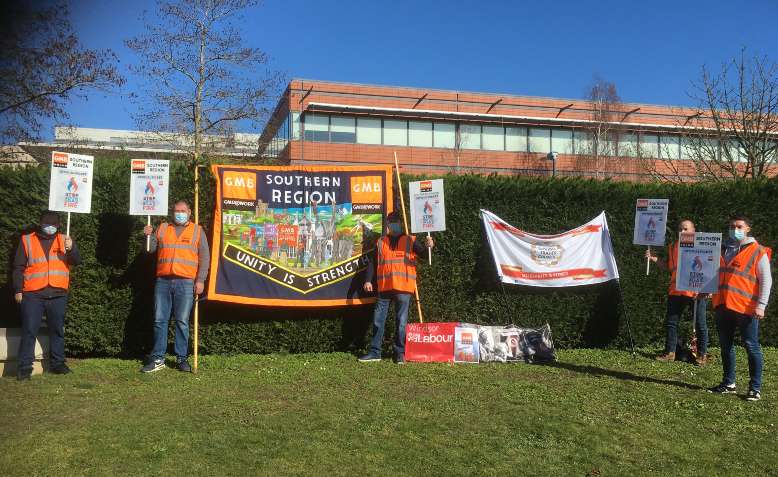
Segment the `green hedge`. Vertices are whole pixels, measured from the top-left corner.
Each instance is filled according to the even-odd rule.
[[[624,307],[631,321],[634,339],[637,345],[659,345],[663,340],[663,323],[668,275],[654,268],[647,278],[643,248],[631,245],[635,200],[639,197],[668,197],[671,205],[669,223],[674,224],[680,217],[691,217],[702,231],[724,231],[730,213],[745,213],[755,221],[754,234],[764,245],[778,246],[778,182],[707,184],[693,185],[643,184],[573,179],[465,176],[446,176],[447,232],[437,234],[432,267],[421,266],[419,285],[426,320],[533,326],[550,322],[558,347],[628,346],[618,286],[614,283],[561,292],[499,286],[477,210],[485,207],[519,228],[547,234],[573,228],[606,210],[616,252]],[[84,263],[75,270],[67,321],[66,346],[70,355],[143,356],[151,345],[152,294],[154,279],[153,258],[142,252],[141,231],[145,218],[128,216],[129,154],[96,152],[96,174],[91,214],[72,216],[72,233],[81,250]],[[364,347],[372,311],[371,307],[289,310],[203,302],[201,309],[201,348],[204,353],[358,351]],[[0,248],[10,262],[18,242],[19,232],[35,225],[39,212],[47,206],[49,169],[47,165],[23,169],[0,168]],[[177,160],[171,170],[172,198],[192,198],[192,172],[184,163]],[[0,306],[4,311],[0,326],[18,326],[18,310],[11,300],[10,267],[1,284]],[[202,173],[201,222],[210,230],[214,184],[208,171]],[[775,305],[770,306],[762,330],[762,343],[778,346]],[[716,332],[713,326],[710,333],[714,345]]]

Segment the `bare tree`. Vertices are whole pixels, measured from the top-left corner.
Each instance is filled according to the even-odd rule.
[[[770,176],[778,161],[778,64],[765,57],[755,56],[748,58],[744,49],[739,56],[725,63],[716,72],[703,65],[700,81],[693,82],[693,90],[689,97],[698,104],[698,113],[687,116],[688,131],[682,139],[682,155],[692,163],[697,175],[704,180],[756,179]]]
[[[596,177],[600,177],[601,163],[601,157],[614,154],[621,132],[620,124],[623,120],[624,110],[623,105],[615,84],[595,75],[593,82],[587,91],[585,98],[590,104],[591,110],[588,124],[585,128],[587,143],[580,151],[593,162]]]
[[[236,127],[247,124],[258,128],[262,119],[268,115],[281,81],[281,76],[269,70],[267,55],[257,48],[245,46],[241,33],[235,24],[246,10],[257,6],[257,0],[159,0],[154,21],[145,20],[145,33],[127,41],[126,45],[140,56],[141,60],[130,69],[146,79],[146,94],[135,98],[139,104],[139,113],[135,116],[140,129],[154,132],[162,139],[191,156],[193,164],[201,162],[204,152],[228,143]]]
[[[39,140],[43,123],[48,120],[66,121],[70,118],[64,106],[73,98],[86,98],[88,93],[95,90],[108,90],[122,85],[124,81],[116,68],[116,56],[109,50],[98,50],[83,48],[70,25],[68,3],[64,1],[10,1],[0,2],[0,109],[0,143],[9,143]]]

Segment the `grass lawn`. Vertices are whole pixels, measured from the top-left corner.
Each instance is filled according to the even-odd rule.
[[[147,376],[139,373],[140,362],[105,359],[72,360],[73,374],[66,376],[45,375],[24,383],[0,378],[0,443],[0,474],[5,475],[421,475],[762,475],[778,474],[778,371],[778,349],[767,349],[762,402],[743,401],[748,382],[744,349],[738,348],[738,396],[709,395],[703,389],[720,381],[721,367],[718,359],[703,369],[680,363],[657,363],[642,353],[635,360],[628,351],[562,350],[553,365],[501,364],[464,365],[361,363],[348,354],[205,356],[197,375],[167,369]]]

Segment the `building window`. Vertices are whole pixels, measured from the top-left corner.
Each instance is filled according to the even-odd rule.
[[[329,116],[319,114],[307,113],[304,118],[305,134],[305,141],[329,141]]]
[[[464,124],[460,124],[460,145],[461,149],[466,149],[473,150],[480,149],[481,129],[481,125]]]
[[[659,158],[659,136],[655,135],[645,134],[640,135],[639,149],[639,153],[641,157],[653,158]]]
[[[529,152],[536,153],[542,153],[546,154],[551,152],[550,131],[549,129],[529,128]]]
[[[638,138],[636,134],[632,133],[628,133],[621,136],[618,146],[618,155],[624,157],[638,157]]]
[[[433,147],[433,139],[432,122],[409,121],[409,145],[415,147]]]
[[[591,140],[588,132],[584,130],[575,130],[573,133],[573,154],[582,155],[590,155],[592,150]]]
[[[290,117],[291,115],[291,126],[292,130],[291,137],[292,140],[300,140],[300,112],[291,112]]]
[[[527,128],[511,127],[505,127],[505,143],[506,151],[517,152],[527,152]]]
[[[330,137],[332,142],[343,143],[356,143],[356,135],[355,118],[351,117],[335,116],[331,116],[331,128]]]
[[[357,143],[364,144],[373,144],[380,145],[382,141],[381,134],[381,120],[379,119],[357,118],[357,131],[356,136]]]
[[[700,155],[704,155],[703,146],[700,139],[695,139],[687,137],[680,137],[680,159],[685,160],[692,160]]]
[[[571,130],[561,129],[552,129],[551,134],[551,151],[563,154],[573,154],[573,134]]]
[[[434,123],[433,138],[433,147],[452,149],[456,147],[456,127],[454,123],[445,123],[438,122]]]
[[[484,125],[483,127],[482,138],[483,144],[482,148],[485,150],[496,151],[503,151],[505,148],[505,141],[504,128],[501,126],[494,126]]]
[[[662,135],[660,138],[660,157],[664,159],[668,159],[675,160],[679,159],[680,149],[680,144],[678,136],[673,136]]]
[[[387,145],[407,146],[407,121],[389,120],[384,120],[383,131],[383,143]]]

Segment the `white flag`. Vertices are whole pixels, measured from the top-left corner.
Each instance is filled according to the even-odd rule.
[[[544,287],[564,287],[596,284],[619,278],[606,218],[604,212],[589,222],[574,229],[557,235],[537,235],[517,229],[490,212],[482,209],[481,214],[489,243],[499,277],[504,283]]]

